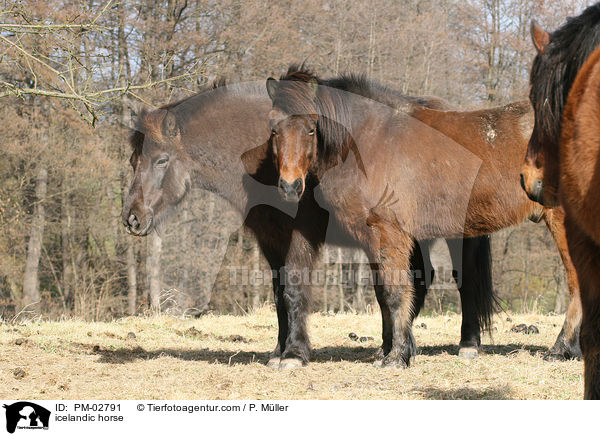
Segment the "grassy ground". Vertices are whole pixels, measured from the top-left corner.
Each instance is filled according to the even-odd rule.
[[[468,362],[457,357],[461,316],[455,314],[431,317],[419,317],[415,334],[421,353],[409,369],[383,369],[372,366],[371,357],[380,343],[380,315],[313,315],[310,319],[310,329],[314,350],[313,361],[309,366],[285,372],[266,367],[267,355],[275,345],[276,321],[273,311],[266,308],[244,317],[208,315],[199,319],[185,320],[165,316],[129,318],[109,323],[90,323],[74,321],[29,323],[25,325],[0,325],[0,398],[9,399],[581,399],[583,362],[545,362],[540,355],[555,341],[563,320],[561,316],[502,314],[496,316],[493,338],[485,335],[483,351],[478,359]],[[512,325],[520,323],[535,324],[541,332],[536,335],[509,332]],[[364,342],[352,341],[348,336],[351,332],[376,339]]]

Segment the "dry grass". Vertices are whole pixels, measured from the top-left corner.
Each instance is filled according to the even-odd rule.
[[[582,362],[546,362],[540,356],[554,340],[562,324],[562,316],[524,315],[497,315],[493,338],[484,337],[483,355],[473,361],[464,361],[456,357],[460,317],[454,314],[434,317],[419,317],[417,324],[425,323],[427,328],[414,328],[421,353],[409,369],[381,369],[372,366],[370,357],[379,344],[380,315],[313,315],[310,319],[310,330],[315,350],[312,363],[307,367],[285,372],[267,368],[264,364],[274,344],[276,321],[273,311],[265,308],[247,316],[206,316],[192,321],[163,316],[125,319],[109,323],[90,323],[74,321],[32,323],[24,325],[2,325],[0,332],[0,398],[28,399],[582,399]],[[520,323],[535,324],[541,331],[537,336],[510,332],[511,325]],[[361,343],[348,339],[349,332],[377,339]],[[129,332],[133,332],[136,338],[127,338]]]

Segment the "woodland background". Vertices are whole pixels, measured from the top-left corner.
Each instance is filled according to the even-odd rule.
[[[289,63],[305,61],[322,76],[355,71],[409,94],[440,96],[462,109],[480,108],[527,98],[529,66],[535,54],[528,33],[532,17],[551,30],[586,6],[584,2],[569,0],[379,0],[364,2],[341,0],[270,1],[265,0],[84,0],[0,1],[0,283],[0,320],[39,314],[47,318],[76,317],[93,320],[108,319],[153,310],[193,316],[207,311],[243,313],[273,300],[268,268],[252,236],[241,229],[241,219],[223,199],[196,189],[161,237],[135,238],[126,234],[118,216],[131,173],[127,140],[136,115],[144,107],[153,107],[192,94],[221,76],[233,81],[260,80],[283,73]],[[564,271],[552,239],[542,224],[527,223],[492,235],[494,284],[507,309],[563,312],[567,298]],[[369,276],[363,253],[328,246],[318,267],[327,272],[325,282],[313,289],[315,309],[323,312],[368,311],[376,304],[372,288],[362,280],[358,286],[347,278],[352,273]],[[429,311],[460,310],[456,290],[445,281],[432,289],[426,303]],[[437,244],[434,261],[445,269],[444,244]]]

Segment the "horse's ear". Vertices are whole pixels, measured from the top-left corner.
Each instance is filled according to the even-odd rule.
[[[313,77],[307,82],[309,87],[310,93],[313,99],[316,99],[318,90],[318,83],[317,79]]]
[[[178,125],[177,120],[174,114],[168,111],[164,118],[162,126],[163,135],[170,137],[175,137],[179,133],[179,129]]]
[[[277,80],[271,77],[269,77],[266,82],[266,86],[268,94],[272,101],[274,98],[278,88],[278,84]]]
[[[543,54],[546,48],[550,41],[550,37],[549,33],[542,28],[535,20],[532,20],[530,30],[533,43],[536,49],[539,54]]]

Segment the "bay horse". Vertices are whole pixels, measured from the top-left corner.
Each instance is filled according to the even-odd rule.
[[[534,126],[527,150],[521,176],[522,186],[531,199],[549,207],[559,205],[558,190],[559,179],[558,166],[558,150],[561,134],[562,113],[571,87],[579,70],[592,52],[600,43],[600,3],[588,8],[578,16],[570,19],[561,27],[551,34],[547,32],[534,20],[531,24],[531,37],[537,53],[532,65],[530,76],[530,100],[536,114]]]
[[[534,22],[532,26],[532,38],[537,51],[530,76],[531,86],[530,98],[535,111],[535,120],[539,134],[529,142],[524,173],[533,161],[541,166],[540,191],[535,198],[545,203],[558,202],[564,207],[568,247],[580,282],[582,306],[581,346],[584,360],[584,399],[600,399],[600,218],[600,122],[600,3],[585,10],[580,16],[570,19],[551,35]],[[531,189],[525,181],[524,189]]]
[[[142,237],[166,221],[169,212],[183,200],[193,184],[216,193],[231,203],[244,217],[244,225],[252,230],[273,272],[273,289],[279,328],[277,345],[269,360],[269,365],[281,368],[291,368],[309,362],[310,344],[306,327],[310,296],[310,283],[291,279],[309,269],[324,242],[352,245],[353,239],[341,231],[328,210],[319,206],[313,194],[313,186],[309,180],[301,201],[293,205],[282,200],[277,191],[278,177],[269,141],[268,114],[272,106],[263,84],[246,83],[237,85],[221,85],[212,90],[140,115],[131,139],[132,152],[130,162],[135,173],[122,209],[122,220],[128,232]],[[484,236],[460,241],[449,241],[455,269],[463,271],[464,278],[460,287],[463,321],[461,332],[461,349],[469,350],[479,345],[480,327],[488,325],[493,309],[493,288],[491,283],[489,238]],[[416,270],[428,271],[428,255],[416,245],[411,267]],[[415,316],[423,302],[427,279],[425,272],[416,281]],[[384,331],[387,336],[391,328],[388,319],[384,317]],[[418,99],[418,103],[436,106],[439,102]]]
[[[526,101],[494,109],[466,112],[439,110],[413,104],[406,110],[406,99],[402,103],[403,110],[381,105],[381,93],[388,95],[387,102],[400,98],[397,94],[360,76],[345,76],[324,80],[304,68],[293,65],[279,81],[268,79],[266,84],[273,106],[269,116],[273,154],[279,175],[278,188],[283,199],[291,203],[303,198],[305,184],[310,181],[318,186],[319,202],[333,211],[335,220],[358,242],[369,257],[379,286],[376,290],[384,321],[393,327],[384,336],[384,364],[408,365],[411,357],[410,303],[413,290],[410,282],[395,284],[389,273],[407,268],[413,240],[480,236],[520,223],[527,218],[544,218],[557,243],[568,274],[571,301],[566,323],[551,353],[570,357],[579,355],[578,334],[581,311],[577,281],[565,245],[562,209],[549,210],[528,199],[519,186],[520,163],[531,131],[532,113]]]

